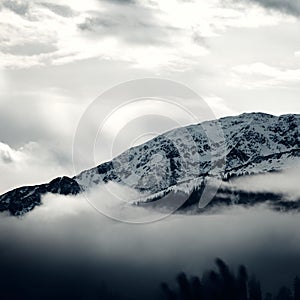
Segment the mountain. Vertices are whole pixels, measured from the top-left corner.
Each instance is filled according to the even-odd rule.
[[[72,178],[64,177],[55,179],[47,184],[19,188],[0,196],[0,211],[8,211],[14,215],[22,215],[41,203],[41,195],[49,192],[66,195],[71,194],[77,194],[84,190],[88,190],[94,186],[112,181],[136,189],[144,195],[144,199],[137,204],[155,202],[165,196],[180,192],[190,194],[184,207],[195,204],[203,192],[206,183],[211,179],[226,182],[240,176],[252,176],[256,174],[282,171],[294,164],[300,158],[300,115],[287,115],[277,116],[261,113],[249,113],[236,116],[228,117],[179,128],[172,130],[153,139],[143,144],[129,149],[110,161],[88,170],[82,172]],[[219,191],[209,205],[238,203],[243,204],[252,204],[268,200],[272,201],[274,208],[279,209],[289,208],[298,210],[297,201],[290,203],[283,201],[281,195],[258,193],[253,194],[243,191],[233,190],[221,184]]]

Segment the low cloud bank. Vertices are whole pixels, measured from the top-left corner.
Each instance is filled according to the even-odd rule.
[[[0,246],[1,288],[5,291],[17,283],[18,289],[14,288],[15,293],[23,293],[25,299],[40,299],[42,293],[44,298],[70,296],[74,299],[96,299],[97,295],[114,294],[113,299],[159,299],[159,284],[163,281],[172,281],[175,275],[181,271],[196,275],[213,266],[214,257],[221,257],[233,267],[243,263],[262,280],[264,290],[272,290],[283,284],[289,284],[294,276],[300,273],[300,214],[281,214],[267,210],[264,206],[248,209],[235,207],[213,215],[200,215],[196,216],[174,215],[157,222],[137,225],[124,223],[108,218],[93,208],[84,196],[60,196],[48,194],[44,197],[42,205],[20,219],[2,215],[0,219]],[[110,193],[103,193],[95,201],[103,201],[109,203],[111,199]],[[143,208],[136,207],[128,212],[132,219],[135,211],[137,215],[143,214]],[[107,207],[113,210],[120,209],[120,215],[124,217],[124,209],[117,203]],[[115,185],[113,191],[125,193],[124,189]]]
[[[295,200],[300,199],[300,184],[299,186],[300,178],[300,166],[299,161],[295,161],[295,164],[287,169],[281,172],[275,173],[271,173],[252,176],[241,177],[234,180],[231,184],[232,186],[240,189],[247,190],[253,192],[270,192],[282,194],[288,199]]]

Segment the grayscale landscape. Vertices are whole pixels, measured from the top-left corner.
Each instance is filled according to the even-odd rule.
[[[6,300],[119,300],[300,300],[300,100],[300,0],[89,0],[85,1],[73,0],[0,0],[0,298]]]

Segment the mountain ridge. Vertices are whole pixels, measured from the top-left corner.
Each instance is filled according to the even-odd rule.
[[[286,169],[300,157],[300,115],[290,114],[278,116],[262,113],[246,113],[236,116],[231,116],[177,128],[162,134],[140,145],[128,149],[110,161],[101,164],[93,168],[83,171],[73,177],[59,177],[46,184],[28,187],[21,187],[8,192],[0,197],[0,211],[8,211],[14,215],[21,215],[31,210],[37,205],[41,205],[41,196],[46,193],[69,194],[75,195],[96,185],[111,181],[122,184],[144,193],[146,199],[158,193],[166,196],[165,192],[172,187],[180,186],[184,182],[192,182],[190,186],[190,192],[202,190],[199,186],[208,178],[215,178],[222,181],[226,181],[234,177],[279,171]],[[197,181],[198,188],[193,181]]]

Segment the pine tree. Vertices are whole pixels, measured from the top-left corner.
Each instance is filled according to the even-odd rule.
[[[248,276],[246,268],[244,266],[240,266],[239,269],[237,277],[237,299],[240,300],[247,300],[248,298],[248,292],[247,288]]]
[[[190,300],[191,298],[191,289],[189,281],[185,273],[180,273],[177,277],[177,282],[180,289],[180,294],[182,299]]]
[[[300,300],[300,278],[297,276],[294,281],[294,300]]]
[[[262,295],[260,282],[253,276],[250,280],[249,283],[249,300],[262,300]]]
[[[279,291],[275,299],[276,300],[293,300],[291,291],[290,290],[290,289],[284,286],[279,290]]]
[[[177,299],[175,293],[169,288],[168,284],[164,283],[162,283],[161,286],[162,290],[165,295],[167,300],[175,300]]]
[[[271,293],[267,293],[265,296],[265,300],[273,300],[273,295]]]
[[[202,285],[200,279],[197,277],[193,277],[191,281],[192,293],[192,299],[195,300],[201,300],[203,299],[202,290]]]

